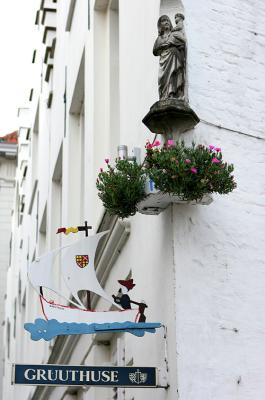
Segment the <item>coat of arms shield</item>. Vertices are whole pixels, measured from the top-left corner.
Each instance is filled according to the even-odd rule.
[[[75,257],[76,263],[78,267],[83,268],[87,266],[89,262],[89,256],[87,255],[76,255]]]

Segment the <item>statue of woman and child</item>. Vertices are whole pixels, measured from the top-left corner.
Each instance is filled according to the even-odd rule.
[[[143,122],[153,133],[166,135],[171,139],[173,134],[180,134],[195,127],[200,120],[194,111],[189,107],[186,91],[186,42],[184,30],[184,15],[178,12],[175,16],[175,26],[174,28],[168,15],[162,15],[159,19],[157,24],[158,28],[158,35],[153,48],[153,54],[160,57],[159,62],[158,88],[159,90],[159,100],[151,106],[150,110],[147,115],[143,118]]]
[[[178,12],[175,16],[175,21],[176,25],[174,28],[169,17],[165,15],[161,16],[158,21],[158,36],[154,44],[153,53],[156,56],[160,56],[158,84],[159,88],[159,100],[172,99],[184,100],[185,79],[186,71],[186,42],[184,34],[184,27],[183,25],[184,15]]]

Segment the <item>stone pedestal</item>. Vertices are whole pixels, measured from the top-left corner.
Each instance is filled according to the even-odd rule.
[[[189,106],[185,101],[175,99],[171,99],[161,100],[156,102],[151,108],[148,114],[144,118],[142,122],[148,127],[150,131],[156,134],[163,134],[169,137],[173,137],[173,134],[180,134],[195,127],[199,123],[200,119],[196,114]]]

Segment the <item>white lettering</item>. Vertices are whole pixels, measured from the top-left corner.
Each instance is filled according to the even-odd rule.
[[[87,371],[80,370],[79,375],[79,380],[82,382],[84,379],[84,375],[86,372]]]
[[[118,382],[118,371],[111,371],[111,382]]]
[[[75,370],[71,370],[70,373],[71,371],[72,376],[71,380],[74,381],[76,380],[76,373],[79,371]]]
[[[107,383],[116,383],[119,381],[118,376],[118,371],[116,370],[108,371],[110,370],[88,370],[52,369],[51,368],[46,370],[38,368],[34,369],[25,369],[24,375],[25,379],[29,381],[37,380],[38,381],[48,381],[53,382],[58,380],[64,382],[70,380],[74,382],[78,380],[78,381],[82,382]]]
[[[37,380],[42,380],[40,379],[47,380],[47,378],[45,376],[45,370],[43,369],[37,369]]]
[[[68,370],[62,371],[64,370],[59,370],[59,380],[62,381],[67,381],[68,379],[68,373],[69,371]],[[65,373],[66,377],[64,379],[63,377],[63,373]]]
[[[25,369],[24,376],[27,380],[32,380],[36,379],[35,370],[33,369],[27,369],[26,371]],[[30,371],[32,371],[31,378],[29,375]]]
[[[110,371],[102,371],[101,378],[103,382],[109,382],[110,380]]]
[[[48,379],[49,381],[53,381],[57,380],[58,370],[52,370],[50,369],[46,372],[48,372]],[[55,374],[55,376],[53,379],[52,375]]]
[[[84,381],[88,382],[90,381],[90,372],[89,370],[85,371],[81,370],[80,369],[79,376],[80,381],[86,380]]]
[[[91,380],[94,382],[99,382],[100,380],[100,372],[98,371],[91,371]],[[96,380],[95,376],[95,372],[96,373],[98,374],[98,378]]]

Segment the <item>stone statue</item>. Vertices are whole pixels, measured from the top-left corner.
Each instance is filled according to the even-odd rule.
[[[176,138],[181,134],[193,128],[198,124],[200,120],[196,113],[191,108],[188,103],[186,83],[186,42],[184,30],[184,15],[178,12],[175,16],[175,26],[174,28],[168,15],[162,15],[159,19],[157,24],[158,30],[158,35],[153,48],[153,54],[160,57],[159,62],[158,89],[159,87],[159,101],[157,101],[151,106],[149,111],[142,120],[151,132],[164,135],[167,139],[172,139],[174,134]]]
[[[156,56],[160,56],[158,84],[159,88],[159,96],[160,100],[170,99],[171,98],[180,100],[184,100],[185,79],[186,71],[186,42],[183,29],[184,29],[183,25],[184,15],[178,12],[175,16],[175,20],[176,26],[173,28],[172,24],[168,16],[164,15],[159,18],[158,23],[158,36],[154,44],[153,53]]]

